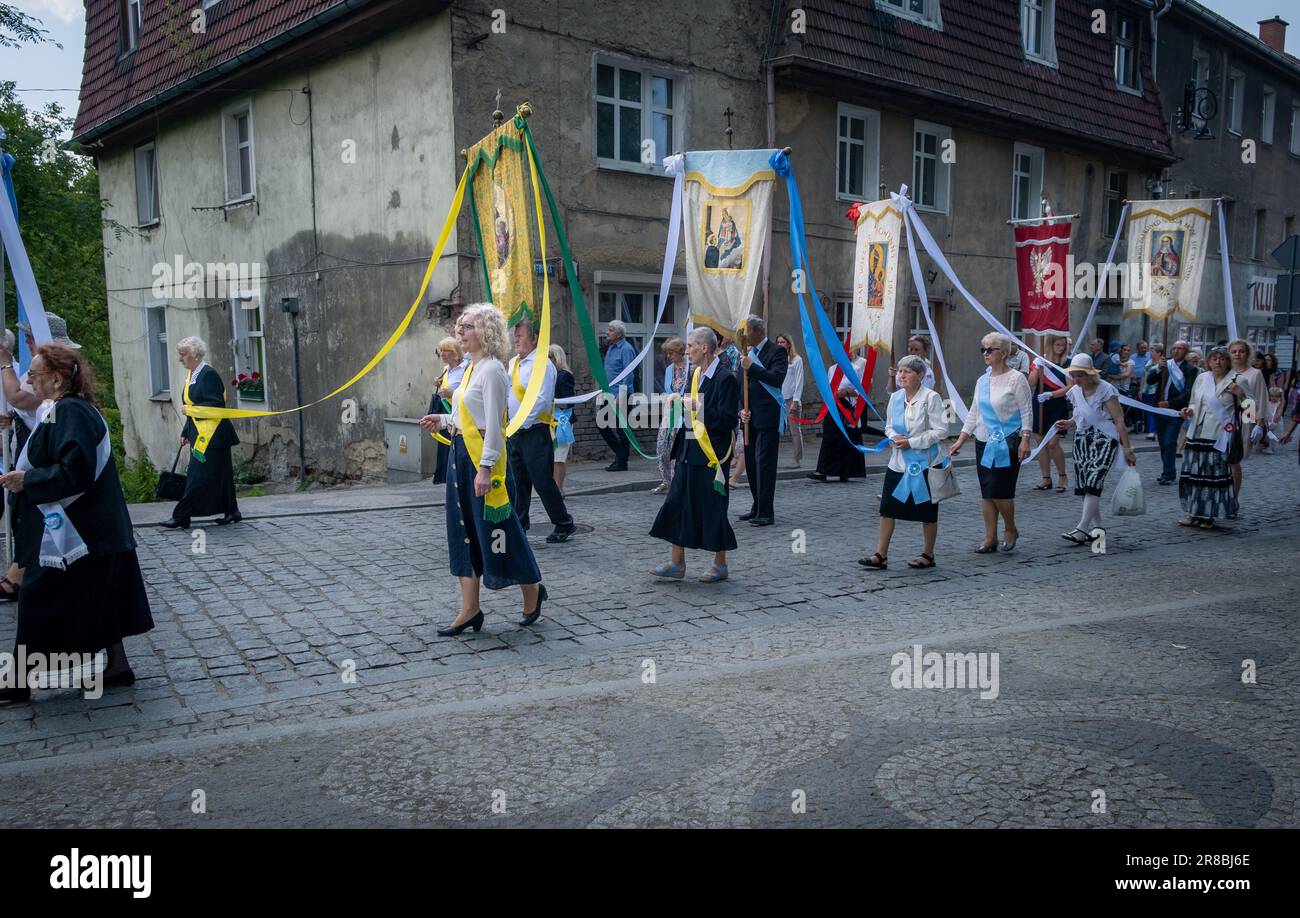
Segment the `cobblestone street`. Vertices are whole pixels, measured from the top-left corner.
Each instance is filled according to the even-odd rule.
[[[471,637],[439,639],[434,632],[453,618],[459,594],[448,570],[441,506],[255,518],[197,535],[145,525],[136,530],[157,629],[126,644],[139,681],[89,702],[70,690],[39,692],[32,704],[0,707],[0,824],[7,826],[959,826],[1300,826],[1300,653],[1297,649],[1297,469],[1294,448],[1247,461],[1242,517],[1227,535],[1178,528],[1177,487],[1157,487],[1158,455],[1140,452],[1148,514],[1115,519],[1103,497],[1107,551],[1100,555],[1060,539],[1080,515],[1073,493],[1031,492],[1038,470],[1024,470],[1017,507],[1022,536],[1015,554],[973,555],[982,531],[974,468],[960,469],[961,496],[942,505],[936,570],[910,571],[904,562],[920,553],[920,525],[900,523],[886,572],[865,571],[854,562],[874,549],[880,475],[846,485],[782,479],[777,490],[777,525],[759,530],[739,522],[730,582],[697,584],[708,558],[692,552],[685,582],[661,584],[647,573],[668,547],[646,536],[660,497],[641,491],[572,496],[572,514],[592,531],[550,546],[540,524],[531,538],[551,596],[536,627],[519,629],[519,592],[484,593],[485,630]],[[895,653],[923,651],[997,654],[996,698],[975,688],[896,688]],[[0,642],[13,643],[13,605],[0,612]],[[748,492],[732,496],[732,518],[748,507]]]

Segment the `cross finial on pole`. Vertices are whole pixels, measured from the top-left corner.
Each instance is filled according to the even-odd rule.
[[[495,109],[492,115],[493,119],[494,127],[498,127],[504,122],[505,116],[501,109],[501,100],[502,92],[498,87],[495,97]]]
[[[723,114],[727,122],[727,126],[725,130],[725,134],[727,141],[727,147],[730,151],[733,147],[733,129],[731,125],[731,120],[734,114],[729,105]]]

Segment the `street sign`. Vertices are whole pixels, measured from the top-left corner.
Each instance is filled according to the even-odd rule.
[[[1293,273],[1300,269],[1300,235],[1293,234],[1272,252],[1272,256],[1283,268]]]

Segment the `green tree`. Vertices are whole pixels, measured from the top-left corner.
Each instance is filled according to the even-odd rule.
[[[11,4],[0,3],[0,48],[15,47],[26,41],[35,44],[49,42],[62,49],[62,45],[49,39],[47,30],[41,28],[41,21],[24,13]]]

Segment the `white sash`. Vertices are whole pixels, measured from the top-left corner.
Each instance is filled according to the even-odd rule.
[[[1119,434],[1115,427],[1113,418],[1102,416],[1088,401],[1082,390],[1082,386],[1073,391],[1079,392],[1079,399],[1070,398],[1075,410],[1076,429],[1080,434],[1089,428],[1095,428],[1100,432],[1110,438],[1119,441]]]
[[[89,550],[65,511],[85,492],[81,492],[58,501],[37,505],[44,518],[44,528],[39,557],[40,566],[64,570],[70,564],[85,556]],[[33,468],[28,456],[28,450],[40,424],[45,422],[46,416],[55,409],[56,402],[47,399],[36,411],[37,424],[28,439],[16,464],[16,469],[28,471]],[[105,429],[96,449],[96,463],[94,480],[98,480],[112,454],[107,421]]]
[[[1219,397],[1219,391],[1211,372],[1207,370],[1200,378],[1204,378],[1209,381],[1203,386],[1210,391],[1201,394],[1201,402],[1209,407],[1216,417],[1220,429],[1220,433],[1214,444],[1215,449],[1226,454],[1229,450],[1235,426],[1232,421],[1232,413],[1224,407]],[[1226,379],[1225,386],[1231,384],[1237,377]]]

